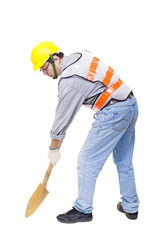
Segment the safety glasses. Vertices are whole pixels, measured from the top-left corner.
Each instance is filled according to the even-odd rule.
[[[48,70],[49,62],[48,65],[43,69],[41,66],[40,71],[47,73],[47,68]]]

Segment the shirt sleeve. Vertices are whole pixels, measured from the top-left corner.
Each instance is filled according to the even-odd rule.
[[[82,95],[82,93],[78,92],[77,89],[73,89],[73,88],[67,85],[61,85],[61,87],[59,87],[59,95],[58,104],[56,110],[54,124],[53,122],[51,133],[50,135],[52,139],[62,140],[65,138],[67,129],[73,120],[76,114],[82,105],[85,100],[85,96]]]

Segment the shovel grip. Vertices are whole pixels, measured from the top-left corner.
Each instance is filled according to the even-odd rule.
[[[50,163],[46,172],[44,178],[42,185],[46,188],[48,180],[50,176],[53,166],[51,162]],[[59,147],[59,149],[60,149],[62,142],[61,140]]]

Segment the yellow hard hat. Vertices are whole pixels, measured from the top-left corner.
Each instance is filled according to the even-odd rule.
[[[34,72],[35,71],[41,67],[46,62],[50,55],[51,54],[52,54],[56,53],[59,49],[55,44],[49,41],[44,41],[40,43],[35,47],[34,47],[31,53],[31,60],[33,64],[34,68]]]

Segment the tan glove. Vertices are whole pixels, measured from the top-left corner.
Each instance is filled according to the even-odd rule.
[[[53,166],[57,166],[56,165],[59,160],[61,156],[58,149],[53,150],[49,149],[48,156],[48,157],[51,162]]]

